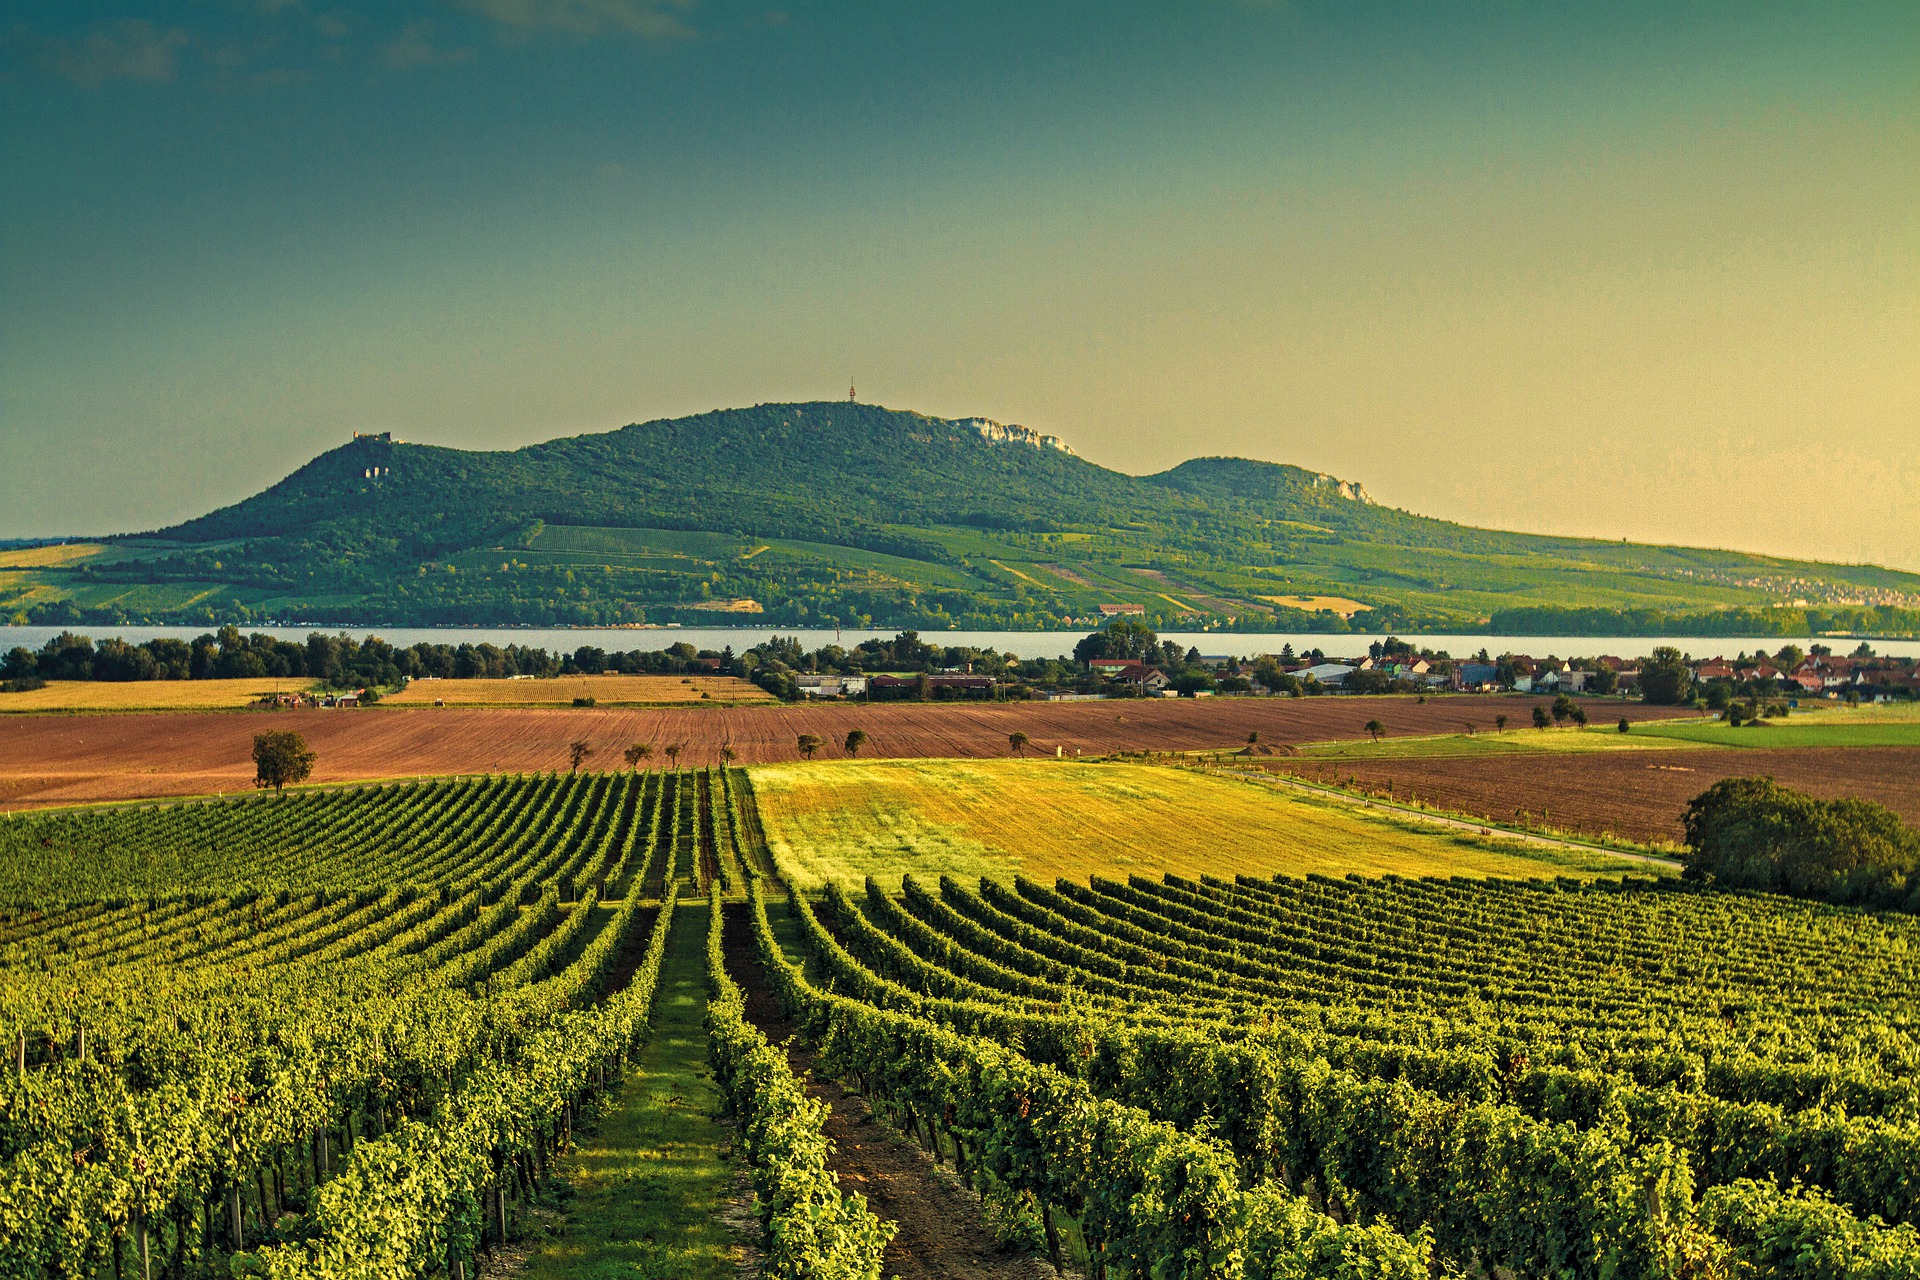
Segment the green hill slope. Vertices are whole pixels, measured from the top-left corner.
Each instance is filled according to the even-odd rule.
[[[605,624],[665,621],[940,627],[1073,627],[1099,616],[1101,605],[1139,605],[1157,625],[1306,630],[1515,628],[1656,631],[1672,627],[1793,634],[1812,629],[1907,630],[1920,603],[1920,576],[1892,571],[1483,530],[1376,506],[1356,484],[1287,465],[1204,457],[1147,478],[1106,470],[1023,428],[822,401],[727,410],[485,453],[361,438],[323,454],[259,495],[155,534],[76,546],[0,552],[0,615],[42,622],[270,620],[384,624]]]

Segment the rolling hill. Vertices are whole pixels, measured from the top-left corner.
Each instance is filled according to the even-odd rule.
[[[291,621],[392,625],[761,622],[790,625],[1034,628],[1082,626],[1105,606],[1139,606],[1154,624],[1256,630],[1465,630],[1806,635],[1809,630],[1913,631],[1920,623],[1920,575],[1722,552],[1499,532],[1429,518],[1373,504],[1359,484],[1290,466],[1232,458],[1196,458],[1157,475],[1134,477],[1083,460],[1054,438],[977,419],[952,420],[866,405],[817,401],[718,411],[490,453],[358,436],[248,499],[154,534],[0,551],[0,617],[41,623]]]

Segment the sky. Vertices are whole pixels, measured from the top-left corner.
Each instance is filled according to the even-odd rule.
[[[362,429],[438,444],[492,449],[721,407],[844,397],[947,416],[983,416],[1055,433],[1092,461],[1140,474],[1213,453],[1290,462],[1361,482],[1378,502],[1472,524],[1920,567],[1920,4],[1329,2],[732,3],[722,0],[204,0],[173,4],[13,0],[0,25],[0,538],[152,529],[245,497]]]

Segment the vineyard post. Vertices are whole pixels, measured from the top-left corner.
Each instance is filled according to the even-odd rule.
[[[23,1030],[16,1033],[15,1053],[17,1074],[23,1078],[26,1073],[26,1036]]]
[[[86,1032],[84,1026],[77,1031],[76,1046],[76,1061],[84,1063],[86,1060]]]
[[[139,1253],[141,1280],[153,1280],[148,1226],[144,1210],[135,1209],[134,1222]]]
[[[237,1252],[243,1248],[243,1227],[237,1137],[229,1134],[229,1154],[234,1166],[229,1177],[228,1198],[229,1224],[232,1250]]]

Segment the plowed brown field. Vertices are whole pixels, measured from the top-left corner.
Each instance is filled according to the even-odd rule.
[[[0,808],[230,791],[252,785],[251,736],[269,729],[298,729],[319,755],[314,782],[453,773],[547,770],[566,767],[567,743],[584,737],[595,750],[587,768],[621,768],[619,754],[628,743],[651,742],[659,766],[667,743],[685,743],[681,764],[717,764],[722,746],[731,746],[743,764],[797,759],[796,738],[810,732],[828,741],[823,757],[837,757],[848,730],[859,727],[869,734],[863,757],[988,757],[1008,754],[1008,734],[1027,733],[1032,754],[1239,747],[1256,730],[1264,743],[1285,744],[1362,736],[1367,720],[1379,718],[1393,735],[1456,732],[1466,705],[1459,699],[1327,698],[1131,700],[1079,703],[816,705],[634,709],[401,708],[0,718]],[[1672,711],[1609,702],[1594,707],[1595,717],[1656,718]],[[1515,721],[1529,717],[1532,698],[1498,700]],[[1473,699],[1475,711],[1485,712],[1490,700]]]
[[[1684,838],[1680,819],[1690,799],[1724,777],[1761,775],[1824,798],[1855,797],[1884,803],[1910,822],[1920,822],[1920,748],[1902,747],[1783,749],[1705,749],[1682,752],[1616,752],[1574,755],[1546,753],[1497,759],[1453,758],[1329,762],[1321,767],[1305,759],[1275,762],[1275,767],[1308,779],[1346,781],[1381,789],[1499,822],[1513,822],[1523,812],[1560,829],[1679,843]]]

